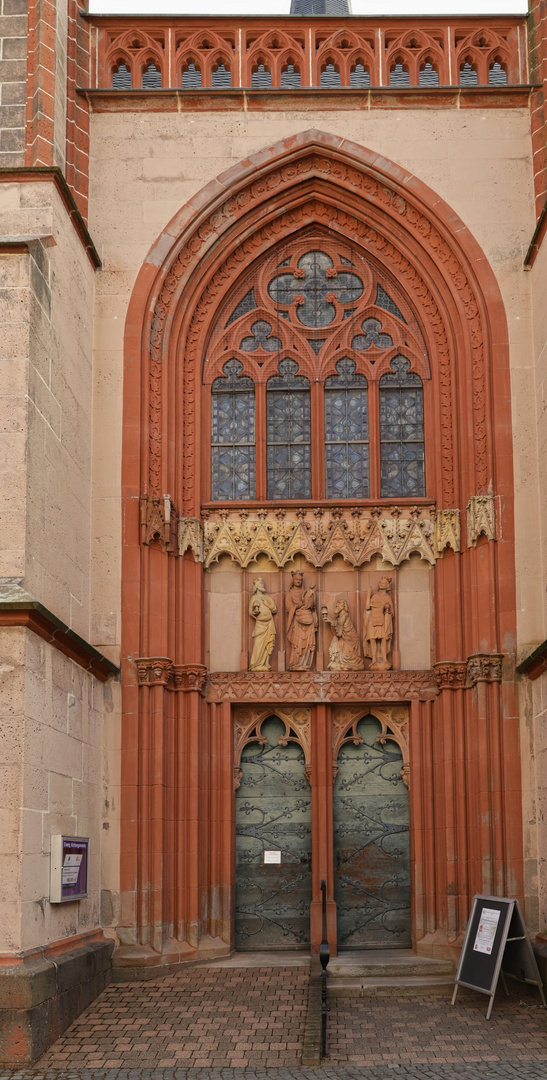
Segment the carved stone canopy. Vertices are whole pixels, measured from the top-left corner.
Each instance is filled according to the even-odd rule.
[[[207,569],[223,555],[227,555],[239,566],[246,569],[259,555],[264,555],[280,569],[300,554],[310,565],[320,568],[340,556],[353,567],[362,566],[378,554],[386,563],[396,566],[416,553],[432,565],[447,546],[460,550],[459,511],[435,511],[434,507],[384,506],[380,508],[349,507],[325,509],[321,507],[293,509],[275,508],[251,510],[222,509],[203,511],[203,544],[196,538],[193,545],[189,541],[189,519],[182,519],[179,525],[179,536],[184,538],[184,550],[194,545],[197,559],[202,557]]]

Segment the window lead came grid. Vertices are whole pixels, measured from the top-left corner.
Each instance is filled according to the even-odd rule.
[[[380,450],[381,498],[425,496],[425,466],[423,391],[422,381],[417,374],[410,372],[410,362],[403,355],[397,355],[391,362],[392,372],[381,377],[379,386],[380,406]]]
[[[356,373],[356,362],[346,356],[335,364],[338,374],[326,378],[324,397],[326,498],[365,498],[369,496],[369,465],[368,386],[366,377]]]
[[[310,383],[306,377],[298,375],[298,363],[289,359],[283,359],[278,366],[279,374],[268,379],[266,398],[267,428],[267,499],[311,498],[311,420]]]
[[[211,496],[213,501],[226,500],[247,500],[256,498],[255,401],[254,383],[251,378],[240,374],[244,367],[239,360],[231,359],[223,367],[224,376],[215,379],[212,385],[211,404],[212,437],[211,444]]]

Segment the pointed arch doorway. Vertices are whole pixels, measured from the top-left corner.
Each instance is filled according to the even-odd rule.
[[[406,783],[408,771],[403,748],[380,720],[365,707],[357,713],[339,744],[333,793],[334,898],[336,903],[338,949],[365,949],[411,948],[411,934],[409,824],[409,803]],[[405,724],[404,709],[400,708],[401,722]],[[397,731],[390,718],[390,730]]]
[[[305,949],[310,948],[310,907],[312,896],[312,825],[311,790],[307,773],[305,751],[296,737],[288,719],[273,712],[253,725],[241,750],[236,797],[236,877],[235,942],[237,951]]]

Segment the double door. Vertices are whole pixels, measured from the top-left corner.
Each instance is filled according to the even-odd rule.
[[[325,798],[324,790],[313,792],[306,775],[304,749],[295,741],[286,742],[286,725],[273,714],[261,723],[260,741],[250,741],[241,752],[241,781],[236,796],[236,896],[235,937],[237,950],[308,949],[310,944],[310,906],[312,898],[312,799]],[[401,777],[402,757],[398,746],[390,740],[384,744],[378,742],[379,722],[365,712],[356,729],[359,739],[344,744],[339,753],[333,795],[333,878],[337,917],[338,947],[348,949],[410,947],[410,904],[408,794]]]

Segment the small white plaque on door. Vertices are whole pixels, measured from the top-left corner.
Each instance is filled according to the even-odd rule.
[[[281,864],[281,851],[277,850],[264,850],[264,864]]]

